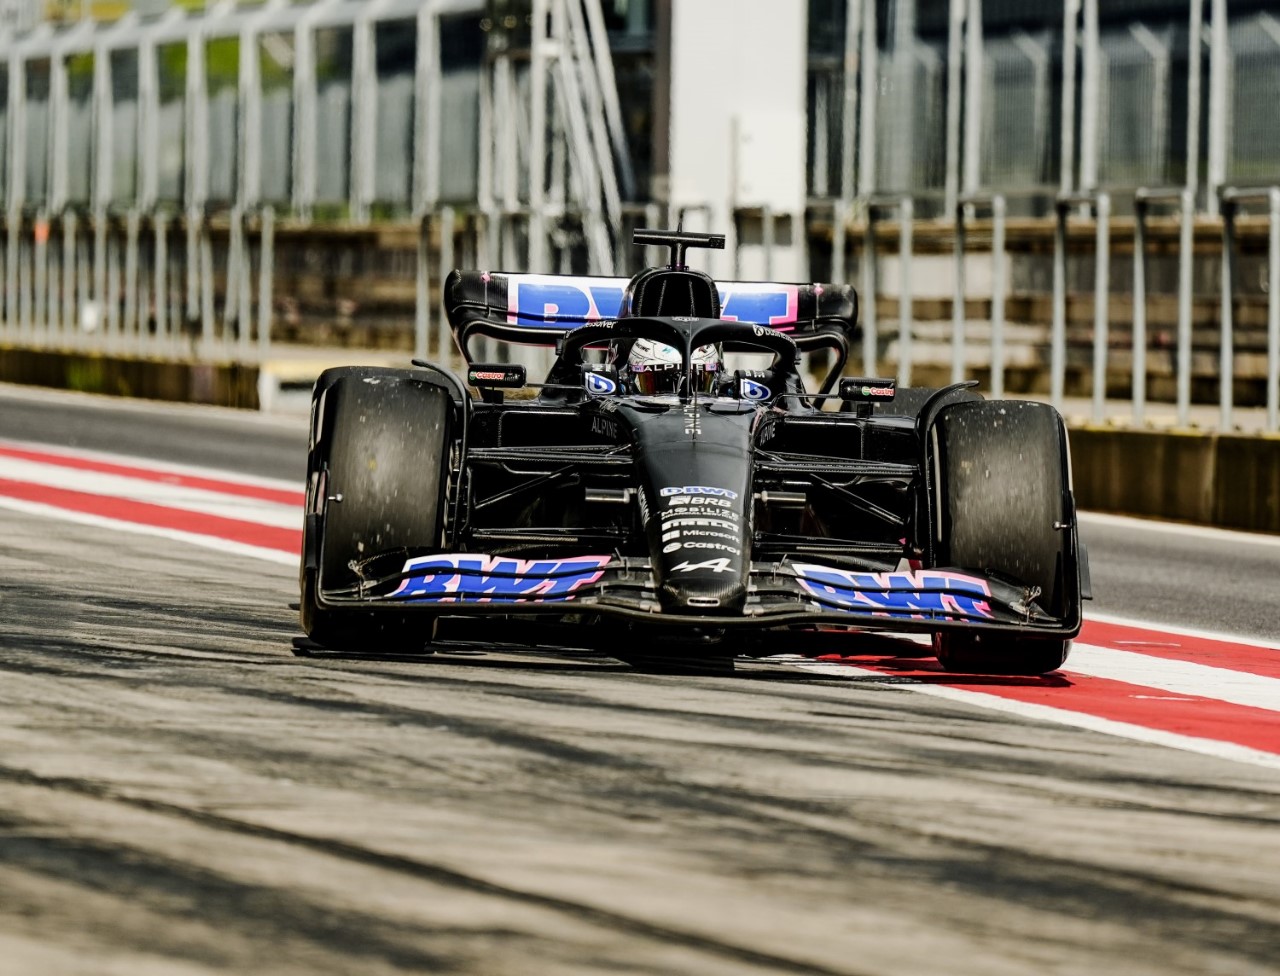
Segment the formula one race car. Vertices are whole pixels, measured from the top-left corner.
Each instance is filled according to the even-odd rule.
[[[635,243],[671,247],[671,263],[625,279],[454,271],[445,282],[444,306],[468,365],[466,385],[448,369],[420,361],[415,369],[351,367],[327,370],[314,387],[301,585],[302,627],[315,642],[340,651],[423,650],[440,626],[487,638],[590,646],[637,665],[802,652],[811,636],[855,650],[864,631],[932,634],[934,652],[948,671],[1037,675],[1060,667],[1079,628],[1088,570],[1077,536],[1065,427],[1056,410],[1036,402],[982,400],[965,383],[937,390],[896,389],[893,380],[842,376],[857,326],[857,296],[849,285],[717,282],[685,265],[687,247],[723,247],[723,236],[640,230]],[[554,347],[556,356],[544,383],[531,383],[518,363],[473,361],[475,338]],[[816,391],[804,388],[801,353],[825,355],[831,368]],[[725,357],[759,367],[730,369]]]

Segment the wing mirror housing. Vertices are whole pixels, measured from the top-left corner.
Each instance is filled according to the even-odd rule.
[[[875,402],[890,402],[896,397],[896,380],[889,378],[847,377],[842,379],[839,384],[839,396],[842,401],[854,403],[857,416],[870,416]]]

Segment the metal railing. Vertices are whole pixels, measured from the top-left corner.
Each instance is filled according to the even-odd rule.
[[[1147,216],[1152,205],[1177,204],[1179,217],[1177,324],[1175,361],[1176,383],[1175,400],[1178,426],[1187,426],[1190,414],[1193,324],[1192,320],[1194,191],[1185,187],[1139,188],[1134,195],[1135,233],[1133,280],[1132,373],[1132,420],[1135,425],[1142,425],[1146,420],[1148,339],[1147,330]]]
[[[1106,390],[1106,373],[1109,338],[1109,285],[1111,196],[1105,192],[1069,193],[1058,195],[1055,206],[1056,218],[1054,238],[1053,290],[1050,365],[1050,401],[1057,409],[1062,410],[1065,395],[1067,302],[1066,297],[1067,236],[1069,214],[1074,207],[1092,205],[1095,213],[1096,238],[1094,282],[1094,323],[1092,359],[1092,419],[1096,422],[1103,420]]]

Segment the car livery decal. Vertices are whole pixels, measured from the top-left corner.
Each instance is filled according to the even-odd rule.
[[[660,489],[661,497],[686,496],[704,496],[733,499],[737,499],[738,493],[730,489],[708,486],[671,486]]]
[[[796,564],[794,568],[798,582],[823,608],[881,616],[915,619],[948,617],[995,619],[989,604],[990,590],[985,580],[955,572],[928,570],[882,573],[849,571],[811,564]]]
[[[601,277],[564,277],[551,275],[513,274],[508,277],[508,322],[534,328],[571,328],[575,325],[615,317],[620,309],[623,295],[623,286],[618,279]]]
[[[766,401],[772,397],[772,392],[769,387],[750,379],[744,378],[739,381],[740,387],[740,394],[743,399],[755,401]]]
[[[749,322],[770,326],[781,332],[791,331],[798,318],[799,287],[794,285],[782,285],[771,283],[730,283],[720,290],[722,312],[720,317],[725,320]]]
[[[411,558],[406,562],[403,571],[406,576],[391,597],[407,601],[451,603],[530,602],[537,603],[573,600],[575,590],[599,580],[612,557],[608,555],[575,557],[555,560],[526,560],[481,554],[443,554]]]
[[[604,277],[513,274],[508,277],[507,323],[533,328],[566,329],[584,323],[613,318],[620,312],[625,288],[624,280]],[[728,283],[719,289],[722,320],[750,322],[772,326],[779,331],[790,331],[798,319],[799,286],[760,282]]]
[[[591,372],[584,374],[584,387],[588,393],[602,396],[611,395],[618,392],[618,384],[613,378],[597,373]]]

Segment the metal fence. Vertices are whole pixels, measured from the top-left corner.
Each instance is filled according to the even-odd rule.
[[[933,341],[937,378],[976,376],[994,390],[1004,389],[1007,328],[1022,332],[1022,351],[1046,376],[1045,392],[1060,406],[1071,392],[1085,395],[1087,415],[1098,421],[1122,411],[1140,424],[1150,419],[1149,402],[1168,400],[1176,423],[1207,422],[1200,404],[1217,406],[1212,424],[1238,424],[1242,402],[1267,408],[1258,426],[1275,432],[1278,341],[1271,294],[1280,284],[1270,257],[1269,232],[1257,229],[1280,178],[1280,16],[1248,0],[1175,0],[1123,7],[1092,0],[1016,4],[855,0],[821,4],[828,19],[810,64],[809,208],[822,224],[833,222],[831,269],[857,268],[868,329],[896,333],[867,339],[863,368],[907,376],[930,357],[920,340]],[[876,225],[906,210],[925,220],[926,253],[914,255],[910,231],[878,235]],[[1012,218],[1038,220],[1040,242],[1006,258],[1005,231]],[[923,288],[949,307],[920,313],[911,296]],[[879,321],[877,305],[900,308],[899,321]],[[935,233],[939,219],[953,229],[947,236]],[[1149,313],[1162,321],[1148,332]]]
[[[271,339],[276,228],[391,221],[420,229],[401,275],[418,304],[417,345],[437,348],[439,262],[447,256],[491,266],[608,273],[619,242],[652,206],[634,189],[596,0],[528,0],[535,21],[552,26],[503,48],[481,29],[486,0],[271,0],[255,6],[214,5],[202,15],[129,16],[114,24],[38,28],[0,43],[0,181],[4,192],[2,341],[184,351],[185,355],[254,357]],[[815,277],[856,269],[868,326],[863,367],[910,376],[932,344],[944,346],[943,372],[981,375],[996,390],[1006,385],[1004,359],[1030,343],[1058,401],[1071,385],[1056,378],[1083,371],[1095,415],[1109,375],[1132,374],[1121,395],[1141,422],[1149,401],[1168,396],[1181,423],[1216,381],[1219,423],[1233,422],[1241,385],[1261,379],[1273,430],[1278,339],[1257,327],[1259,302],[1271,303],[1272,265],[1253,227],[1270,214],[1269,185],[1280,184],[1280,17],[1251,0],[1191,0],[1143,4],[1139,20],[1097,0],[1016,4],[963,0],[811,0],[825,17],[809,68],[809,232]],[[1034,260],[1004,246],[1009,221],[1042,219],[1043,254]],[[1146,308],[1175,294],[1175,322],[1148,328]],[[878,313],[875,296],[897,303],[899,322]],[[917,309],[935,297],[950,305],[928,320]],[[1213,246],[1193,221],[1220,217],[1213,227]],[[1073,313],[1087,299],[1094,315]]]

